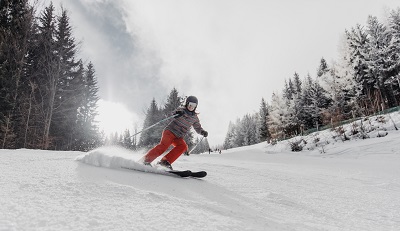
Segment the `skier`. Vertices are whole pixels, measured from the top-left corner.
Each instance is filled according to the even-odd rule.
[[[194,96],[190,96],[186,98],[185,106],[177,109],[174,113],[175,117],[165,128],[162,133],[162,137],[159,144],[152,148],[143,158],[143,164],[148,165],[168,149],[170,145],[174,146],[161,160],[158,164],[172,170],[171,164],[183,153],[189,148],[183,138],[192,126],[198,134],[200,134],[207,138],[208,132],[203,129],[201,125],[198,117],[195,111],[197,107],[198,103],[198,99]]]

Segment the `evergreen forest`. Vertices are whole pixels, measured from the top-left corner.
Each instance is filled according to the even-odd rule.
[[[77,56],[79,42],[75,40],[67,10],[62,8],[58,15],[52,3],[36,14],[35,8],[26,0],[1,0],[0,5],[0,148],[19,148],[87,151],[99,145],[99,133],[94,120],[97,113],[98,89],[94,65],[90,62],[86,64]]]
[[[152,129],[141,132],[140,136],[135,136],[129,128],[121,134],[114,134],[109,137],[100,132],[96,120],[99,89],[94,65],[78,56],[81,43],[74,38],[68,11],[62,7],[56,9],[51,3],[39,12],[28,0],[0,0],[0,148],[15,149],[19,148],[87,151],[105,144],[118,144],[130,149],[149,148],[158,143],[166,122]],[[400,8],[388,12],[385,19],[381,20],[374,16],[368,16],[365,25],[357,25],[344,31],[344,35],[337,60],[328,62],[322,57],[315,69],[315,73],[307,73],[303,76],[296,72],[285,78],[283,90],[272,93],[270,103],[262,99],[258,112],[247,114],[230,123],[223,146],[225,149],[265,142],[273,142],[317,130],[327,126],[334,127],[347,120],[375,114],[400,105]],[[167,97],[166,102],[160,105],[153,98],[146,112],[142,130],[167,117],[184,102],[185,98],[174,88]],[[205,152],[210,148],[207,139],[194,139],[193,130],[185,138],[190,150],[198,144],[194,153]]]
[[[389,12],[385,20],[379,21],[377,17],[371,16],[367,18],[366,25],[356,25],[352,28],[345,31],[343,40],[340,46],[339,58],[329,63],[322,57],[314,73],[308,73],[302,77],[296,72],[285,80],[283,90],[272,93],[270,104],[262,99],[259,111],[253,114],[249,114],[230,123],[223,145],[224,149],[254,144],[265,141],[274,143],[278,141],[306,133],[320,130],[322,126],[333,128],[348,120],[371,115],[390,109],[397,110],[400,103],[400,8]]]

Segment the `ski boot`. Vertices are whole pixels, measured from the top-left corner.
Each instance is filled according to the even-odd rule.
[[[173,169],[170,163],[166,160],[162,160],[158,162],[158,166],[159,165],[163,167],[167,168],[171,170],[173,170]]]
[[[146,166],[153,167],[150,162],[144,161],[141,163]]]

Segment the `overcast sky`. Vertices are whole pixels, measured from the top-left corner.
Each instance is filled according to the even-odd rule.
[[[153,98],[162,105],[174,86],[183,95],[196,95],[199,100],[198,113],[204,129],[209,130],[209,142],[211,146],[222,144],[226,134],[229,122],[241,118],[246,114],[258,111],[263,96],[268,103],[273,92],[282,91],[284,80],[293,76],[294,72],[299,73],[302,78],[309,73],[314,77],[322,56],[329,62],[337,59],[339,45],[345,29],[349,29],[357,24],[365,25],[369,14],[383,20],[386,11],[400,7],[399,0],[246,0],[53,0],[58,11],[61,3],[69,12],[76,39],[82,42],[79,56],[86,61],[92,61],[95,67],[99,85],[99,95],[103,100],[121,103],[126,106],[138,123],[142,123],[145,112]]]

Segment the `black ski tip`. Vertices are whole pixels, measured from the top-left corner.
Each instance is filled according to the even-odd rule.
[[[191,177],[200,178],[207,176],[207,172],[205,171],[199,171],[197,172],[192,172]]]
[[[182,177],[188,177],[192,175],[192,172],[189,170],[182,171],[176,170],[168,170],[170,171],[166,171],[168,172],[176,175]]]

